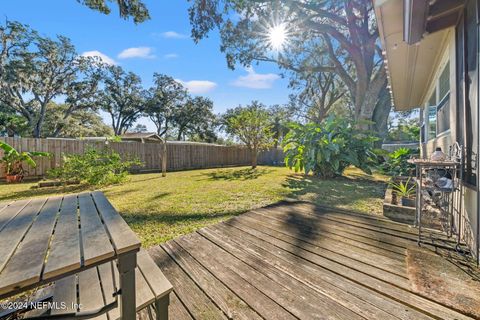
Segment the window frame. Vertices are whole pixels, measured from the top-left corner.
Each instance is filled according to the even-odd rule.
[[[442,109],[447,106],[449,114],[451,105],[450,97],[451,93],[451,78],[450,73],[451,69],[450,62],[450,57],[447,55],[435,76],[435,79],[427,97],[429,97],[424,106],[424,115],[422,125],[424,129],[425,140],[420,143],[427,143],[435,139],[443,136],[451,132],[451,124],[449,119],[448,128],[439,133],[438,113]],[[448,91],[440,98],[440,79],[442,75],[448,68]],[[432,109],[435,108],[435,132],[433,133],[431,129],[430,119],[430,109]],[[435,103],[431,103],[434,97]],[[447,47],[446,53],[450,52]]]

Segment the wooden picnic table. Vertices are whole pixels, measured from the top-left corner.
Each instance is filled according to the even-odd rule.
[[[0,300],[10,297],[19,293],[112,261],[116,260],[120,279],[120,312],[123,319],[135,319],[135,277],[136,257],[141,245],[138,238],[101,192],[88,192],[79,194],[23,200],[0,204]]]

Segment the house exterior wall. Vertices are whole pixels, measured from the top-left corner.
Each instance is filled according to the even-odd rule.
[[[442,48],[442,57],[436,66],[433,75],[432,80],[427,91],[425,92],[423,100],[422,117],[425,131],[423,133],[427,141],[420,140],[422,158],[428,158],[437,147],[440,147],[446,154],[450,147],[457,139],[457,133],[461,128],[457,128],[458,109],[464,106],[459,106],[457,102],[457,85],[456,42],[454,29],[450,29],[447,40]],[[450,99],[449,104],[450,108],[449,112],[450,118],[450,129],[442,133],[431,139],[428,138],[429,134],[428,129],[428,103],[431,96],[437,86],[436,83],[447,62],[449,62],[449,69]],[[467,220],[467,233],[470,232],[465,239],[474,249],[477,245],[479,231],[478,226],[479,213],[478,209],[478,187],[464,185],[461,200],[458,204]],[[478,135],[478,120],[474,132]],[[480,248],[477,247],[477,257],[480,253]]]

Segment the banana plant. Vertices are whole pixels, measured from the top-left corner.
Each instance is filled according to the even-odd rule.
[[[0,161],[5,164],[5,170],[7,176],[23,176],[26,171],[23,166],[24,163],[31,167],[36,168],[36,163],[33,157],[48,157],[52,154],[45,152],[26,152],[28,151],[20,152],[15,149],[15,148],[4,142],[0,141],[0,149],[2,149],[4,154]]]

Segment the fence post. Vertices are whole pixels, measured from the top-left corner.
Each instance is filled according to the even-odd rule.
[[[165,138],[163,141],[163,142],[162,161],[161,159],[162,163],[161,165],[162,169],[162,177],[164,177],[166,176],[167,164],[167,142]]]

